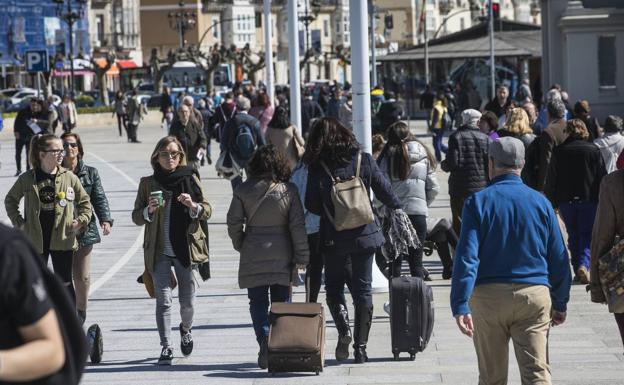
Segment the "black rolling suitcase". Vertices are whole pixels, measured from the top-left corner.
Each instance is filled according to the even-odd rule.
[[[414,361],[416,353],[421,352],[426,348],[433,330],[434,319],[433,296],[432,290],[421,278],[408,276],[390,278],[390,315],[392,350],[395,360],[399,360],[399,353],[406,352],[410,354],[410,359]]]

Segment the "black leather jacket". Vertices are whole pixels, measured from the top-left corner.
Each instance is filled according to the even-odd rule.
[[[99,174],[96,168],[85,165],[83,161],[79,160],[75,173],[78,177],[83,187],[89,196],[93,208],[96,214],[92,216],[90,221],[86,230],[78,236],[78,240],[80,247],[99,243],[101,240],[95,218],[96,215],[98,219],[100,224],[104,222],[109,222],[112,227],[113,221],[110,213],[109,204],[104,191]]]

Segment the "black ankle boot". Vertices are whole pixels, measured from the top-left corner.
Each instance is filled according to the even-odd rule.
[[[355,341],[353,346],[354,348],[354,362],[360,364],[368,361],[366,350],[369,334],[372,322],[373,308],[372,306],[368,307],[364,306],[356,306],[355,311],[354,337]]]
[[[349,358],[349,345],[352,341],[351,330],[349,324],[348,310],[345,304],[339,303],[327,303],[338,332],[338,341],[335,352],[337,362],[338,361],[343,361]]]
[[[265,337],[263,337],[258,341],[259,345],[258,361],[258,366],[262,369],[266,369],[268,366],[268,339],[265,335]]]

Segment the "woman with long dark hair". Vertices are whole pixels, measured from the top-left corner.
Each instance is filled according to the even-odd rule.
[[[84,154],[84,149],[79,133],[67,132],[60,136],[66,153],[62,165],[77,176],[89,197],[94,213],[86,229],[78,235],[78,249],[74,252],[73,261],[73,278],[76,294],[76,307],[79,317],[83,323],[85,322],[90,284],[90,264],[93,245],[101,242],[96,221],[96,215],[104,235],[109,235],[113,224],[113,220],[110,213],[109,205],[97,168],[86,165],[83,160]]]
[[[299,162],[305,145],[305,141],[301,136],[299,130],[290,121],[288,110],[282,106],[278,106],[275,110],[265,135],[267,143],[275,145],[279,151],[283,154],[291,171],[293,171]]]
[[[187,165],[187,157],[180,142],[174,137],[166,136],[158,142],[150,158],[150,162],[154,171],[152,175],[141,178],[132,214],[132,221],[139,226],[145,226],[144,256],[145,266],[153,281],[156,295],[156,321],[162,348],[158,364],[163,365],[171,365],[174,351],[171,347],[172,266],[175,270],[179,296],[181,321],[179,330],[181,338],[180,348],[184,356],[191,355],[193,348],[193,340],[191,332],[194,316],[194,304],[196,288],[192,270],[196,265],[208,260],[207,235],[200,223],[211,216],[212,210],[203,191],[197,172]]]
[[[400,121],[391,125],[388,129],[388,141],[377,161],[379,167],[391,184],[392,190],[401,203],[403,211],[408,215],[421,242],[426,240],[428,208],[438,194],[439,186],[435,173],[436,162],[434,157],[424,145],[411,135],[409,128],[405,122]],[[410,249],[407,258],[410,268],[410,274],[417,277],[428,278],[428,273],[423,266],[423,249],[418,249]],[[393,264],[393,276],[399,276],[402,258],[397,258]],[[444,264],[445,270],[451,269],[451,265],[447,260]]]
[[[268,94],[264,91],[260,91],[257,96],[253,101],[253,107],[249,110],[249,114],[257,118],[260,122],[261,131],[263,136],[266,134],[269,123],[272,119],[274,114],[274,109],[272,105]]]
[[[127,102],[126,98],[121,90],[118,90],[115,95],[113,110],[113,116],[117,115],[117,120],[119,135],[121,138],[122,134],[122,126],[127,133]]]
[[[281,152],[274,145],[267,145],[257,150],[248,164],[249,179],[242,184],[235,190],[227,216],[228,233],[235,249],[240,252],[240,260],[238,278],[240,288],[247,289],[250,305],[250,313],[259,347],[258,366],[264,370],[268,364],[269,307],[271,302],[284,302],[289,299],[293,268],[304,268],[309,262],[309,252],[302,205],[295,185],[289,182],[290,170]]]
[[[72,281],[72,269],[73,251],[78,248],[77,236],[80,230],[88,225],[92,215],[92,210],[89,197],[76,175],[61,166],[65,153],[62,142],[58,137],[49,134],[35,136],[31,139],[29,156],[33,169],[21,174],[5,198],[5,209],[14,227],[22,228],[46,264],[50,255],[55,273],[67,288],[73,300],[74,298],[74,287]],[[24,212],[19,211],[19,203],[24,198]]]
[[[337,230],[334,224],[336,219],[332,195],[332,189],[336,180],[349,180],[359,176],[366,190],[372,189],[378,199],[390,208],[401,209],[401,203],[393,193],[390,185],[370,154],[362,153],[353,132],[344,126],[336,118],[321,118],[312,125],[303,160],[309,168],[305,205],[310,212],[321,216],[321,249],[325,258],[325,282],[327,303],[339,334],[336,350],[336,359],[340,361],[348,359],[349,353],[349,345],[352,340],[344,291],[345,279],[345,267],[350,260],[352,271],[351,293],[355,307],[354,340],[354,356],[356,364],[367,362],[366,346],[372,320],[373,308],[371,289],[373,259],[376,249],[384,243],[384,237],[377,222],[373,221],[351,229]]]

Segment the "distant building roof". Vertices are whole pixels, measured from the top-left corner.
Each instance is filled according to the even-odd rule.
[[[541,39],[541,28],[537,25],[501,19],[494,22],[494,49],[497,57],[524,57],[537,58],[541,57],[542,46]],[[467,29],[437,38],[429,41],[429,59],[453,59],[489,57],[489,25],[484,21]],[[376,60],[383,61],[424,60],[424,43],[414,48],[393,53],[380,57]]]

